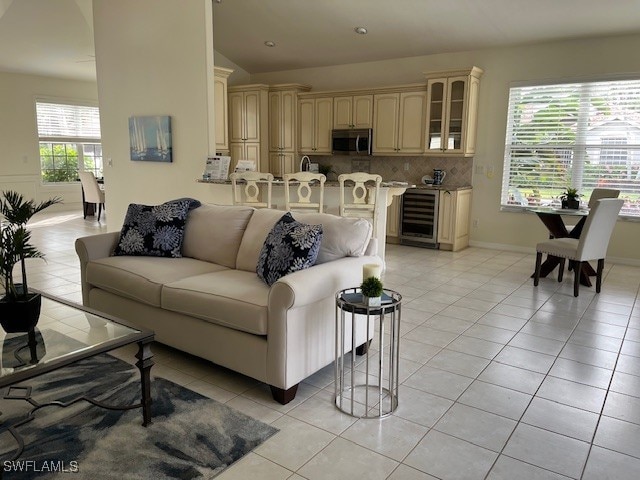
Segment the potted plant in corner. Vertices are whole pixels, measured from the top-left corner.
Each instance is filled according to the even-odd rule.
[[[567,187],[565,191],[561,196],[561,203],[563,209],[579,209],[580,205],[579,201],[579,197],[581,196],[576,188]]]
[[[379,278],[373,277],[368,277],[362,282],[361,287],[361,292],[363,296],[363,303],[369,307],[376,306],[381,306],[381,298],[383,291],[383,285]]]
[[[22,195],[14,191],[5,191],[0,199],[0,214],[3,218],[0,223],[0,275],[4,289],[4,295],[0,300],[0,324],[7,333],[26,332],[32,329],[37,323],[40,314],[41,300],[40,294],[29,293],[26,271],[26,258],[45,258],[43,254],[31,244],[31,233],[26,227],[27,222],[37,213],[61,201],[58,197],[35,205],[33,200],[26,201]],[[17,283],[14,278],[14,267],[19,264],[21,269],[21,283]]]

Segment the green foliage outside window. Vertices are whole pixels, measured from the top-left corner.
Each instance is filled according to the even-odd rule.
[[[42,180],[46,183],[69,182],[74,182],[78,179],[79,161],[82,157],[83,171],[92,171],[98,177],[102,176],[101,148],[100,144],[52,143],[40,142],[40,148],[41,170]],[[83,152],[78,152],[80,147]]]
[[[74,145],[70,144],[62,144],[40,143],[40,150],[42,180],[45,182],[74,182],[78,177],[78,152]]]

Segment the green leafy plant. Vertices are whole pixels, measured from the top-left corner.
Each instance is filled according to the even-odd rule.
[[[382,296],[383,291],[383,285],[379,278],[373,277],[367,277],[362,283],[360,287],[363,295],[367,297],[373,298]]]
[[[576,188],[568,187],[567,187],[565,191],[561,196],[561,200],[576,200],[581,196]]]
[[[0,230],[0,273],[5,291],[5,300],[11,301],[26,300],[28,296],[28,289],[25,259],[30,258],[44,258],[44,254],[31,244],[31,233],[26,227],[27,222],[37,213],[54,204],[62,202],[58,197],[37,204],[32,200],[26,201],[22,195],[14,191],[7,191],[2,193],[0,201],[0,214],[5,218],[1,221]],[[14,281],[14,268],[18,263],[21,267],[21,286]]]

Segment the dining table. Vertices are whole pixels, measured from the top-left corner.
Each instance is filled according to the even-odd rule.
[[[541,207],[527,207],[528,212],[535,213],[546,227],[551,238],[579,238],[589,213],[589,209],[585,208],[575,209],[565,209],[558,207]],[[545,261],[541,264],[540,277],[545,277],[561,264],[561,259],[552,255],[548,255]],[[589,277],[596,276],[596,272],[591,265],[585,262],[581,271],[580,280],[581,285],[593,286]],[[566,217],[570,218],[577,222],[572,229],[567,228],[564,218]]]

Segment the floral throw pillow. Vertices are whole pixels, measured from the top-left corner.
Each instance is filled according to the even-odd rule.
[[[319,251],[322,238],[322,225],[311,225],[298,222],[288,212],[276,223],[268,235],[262,247],[257,266],[257,274],[266,284],[270,286],[283,276],[296,271],[308,268],[314,265]]]
[[[189,211],[201,204],[196,200],[185,198],[164,203],[160,205],[152,206],[133,204],[129,205],[118,243],[112,255],[119,256],[146,256],[169,257],[177,258],[182,256],[181,251],[186,220]]]

